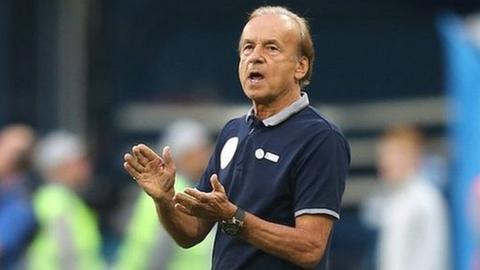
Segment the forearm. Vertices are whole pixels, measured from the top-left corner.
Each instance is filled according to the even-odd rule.
[[[265,221],[247,212],[240,237],[254,246],[266,252],[289,261],[304,268],[311,268],[318,264],[323,256],[330,231],[330,227],[324,227],[324,231],[317,235],[313,236],[306,230],[299,228],[286,226]],[[321,235],[321,240],[317,237]]]
[[[185,214],[175,209],[173,200],[164,200],[162,201],[155,201],[155,203],[157,214],[161,223],[165,229],[180,246],[187,248],[194,246],[203,240],[210,230],[213,224],[203,219]]]

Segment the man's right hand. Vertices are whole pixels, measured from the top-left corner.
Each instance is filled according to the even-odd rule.
[[[126,153],[124,156],[124,161],[123,165],[125,169],[136,181],[144,190],[151,197],[158,202],[164,202],[171,201],[175,194],[174,185],[176,168],[172,158],[170,147],[165,147],[161,157],[144,144],[139,144],[132,148],[132,153]]]

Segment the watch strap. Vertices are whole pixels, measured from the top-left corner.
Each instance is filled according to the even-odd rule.
[[[241,221],[242,226],[245,218],[245,212],[242,208],[238,207],[237,208],[237,209],[234,215],[234,217],[237,221]]]

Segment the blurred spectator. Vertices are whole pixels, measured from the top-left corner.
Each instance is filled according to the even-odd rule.
[[[77,193],[87,186],[92,176],[92,167],[87,157],[84,144],[77,136],[63,131],[57,131],[48,135],[39,142],[35,158],[36,165],[41,173],[45,182],[34,195],[34,208],[39,224],[39,230],[28,252],[29,269],[41,270],[46,269],[87,269],[91,270],[102,269],[103,265],[100,254],[100,237],[95,216]]]
[[[181,269],[198,270],[211,269],[214,229],[203,242],[189,249],[184,249],[178,246],[159,223],[155,214],[155,206],[151,198],[142,191],[136,203],[123,244],[119,251],[117,265],[114,269],[129,270],[156,269],[177,270]],[[176,154],[175,158],[177,169],[175,184],[175,190],[182,191],[187,187],[193,187],[201,176],[207,165],[211,149],[211,143],[206,129],[200,124],[191,120],[184,119],[173,123],[165,129],[167,131],[157,148],[160,152],[164,145],[169,145],[172,150]]]
[[[424,178],[420,172],[423,143],[422,135],[418,130],[407,126],[399,126],[388,129],[383,135],[377,147],[378,161],[378,171],[382,184],[375,196],[370,197],[365,205],[365,218],[368,223],[378,227],[379,233],[376,264],[378,270],[443,270],[450,269],[447,212],[445,203],[440,191],[433,187],[432,182]]]
[[[35,220],[31,203],[30,193],[27,187],[29,174],[31,152],[34,142],[35,136],[33,131],[30,127],[23,125],[17,124],[4,127],[0,132],[0,269],[16,269],[20,263],[22,253],[32,236],[35,228]]]

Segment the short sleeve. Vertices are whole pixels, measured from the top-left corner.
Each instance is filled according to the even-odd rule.
[[[336,219],[340,219],[340,212],[341,200],[343,195],[350,162],[350,149],[348,144],[344,137],[336,131],[332,130],[316,135],[305,147],[301,157],[296,164],[294,178],[294,205],[295,217],[305,214],[324,214],[332,216]]]

